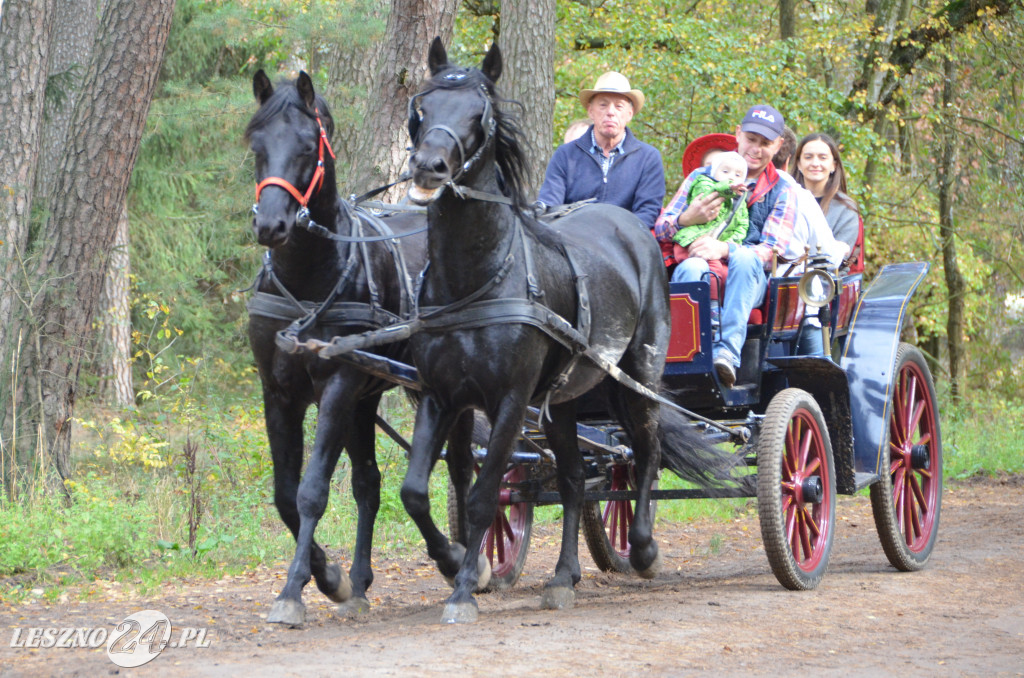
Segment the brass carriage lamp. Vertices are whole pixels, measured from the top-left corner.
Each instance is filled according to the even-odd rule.
[[[797,290],[800,297],[806,307],[818,309],[818,318],[821,326],[823,351],[826,356],[831,356],[830,330],[830,319],[827,311],[823,311],[830,303],[836,294],[837,288],[836,279],[830,270],[831,266],[826,255],[819,250],[818,254],[812,256],[805,271],[798,282]]]

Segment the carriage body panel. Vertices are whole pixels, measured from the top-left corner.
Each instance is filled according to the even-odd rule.
[[[900,341],[900,333],[906,318],[907,304],[929,269],[927,262],[912,262],[885,266],[865,290],[852,317],[850,331],[839,362],[849,379],[850,399],[857,472],[877,477],[883,470],[884,446],[888,443],[895,360]]]

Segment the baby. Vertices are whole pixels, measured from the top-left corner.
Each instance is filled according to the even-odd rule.
[[[681,228],[673,237],[674,243],[673,254],[676,260],[681,262],[689,257],[689,245],[701,237],[708,235],[724,242],[740,245],[747,234],[749,223],[748,211],[745,199],[746,162],[740,154],[734,151],[716,153],[709,165],[694,171],[696,175],[688,192],[688,205],[698,197],[714,191],[724,198],[719,214],[711,222]],[[710,279],[710,299],[721,300],[719,285],[725,283],[728,272],[728,265],[720,259],[706,262],[712,275]],[[719,304],[711,304],[712,326],[717,325]]]
[[[710,166],[696,171],[702,173],[695,178],[689,190],[687,203],[691,205],[697,197],[713,192],[717,193],[725,199],[718,216],[708,223],[681,228],[673,238],[676,245],[674,254],[678,262],[688,258],[688,246],[702,236],[711,235],[724,242],[741,244],[747,233],[749,224],[747,207],[743,196],[747,167],[746,162],[738,152],[721,152],[712,157]]]

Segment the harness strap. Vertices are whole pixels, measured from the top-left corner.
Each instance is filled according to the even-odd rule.
[[[377,327],[399,321],[398,317],[383,309],[371,309],[368,304],[357,302],[337,301],[324,309],[319,319],[323,324],[332,325],[344,324]],[[263,292],[256,292],[247,302],[246,307],[250,316],[258,316],[281,321],[292,321],[303,318],[319,305],[308,301],[300,301],[298,307],[280,296]]]

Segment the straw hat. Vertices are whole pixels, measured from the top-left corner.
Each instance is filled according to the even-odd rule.
[[[601,75],[597,80],[593,89],[582,89],[579,94],[579,100],[587,108],[593,96],[602,93],[610,93],[617,94],[627,97],[633,103],[634,114],[638,114],[643,105],[645,98],[640,90],[630,88],[630,83],[626,77],[616,71],[610,71]]]
[[[682,166],[685,177],[696,169],[702,166],[705,155],[712,150],[733,151],[737,150],[737,141],[735,135],[722,133],[712,133],[694,139],[685,149],[682,160]]]

